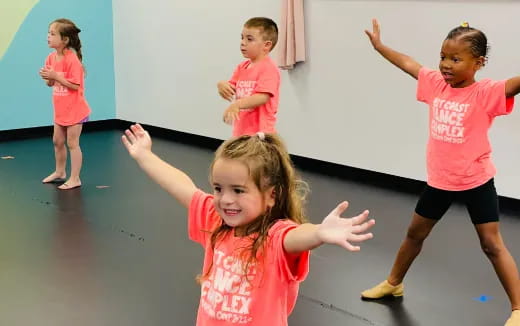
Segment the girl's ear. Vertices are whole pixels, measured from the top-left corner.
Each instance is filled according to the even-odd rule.
[[[476,67],[477,69],[475,70],[480,70],[481,68],[485,66],[486,60],[484,56],[480,56],[480,57],[476,59]]]
[[[69,44],[69,40],[70,41],[69,37],[64,37],[63,40],[66,46],[70,45]]]
[[[274,207],[276,200],[276,194],[275,187],[273,186],[266,190],[266,194],[265,198],[267,207],[271,208]]]

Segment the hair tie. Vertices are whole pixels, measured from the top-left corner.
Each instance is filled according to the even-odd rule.
[[[260,140],[264,141],[265,139],[265,133],[263,132],[257,132],[257,134],[256,134]]]
[[[461,27],[468,28],[469,28],[469,23],[466,21],[465,21],[461,23]]]

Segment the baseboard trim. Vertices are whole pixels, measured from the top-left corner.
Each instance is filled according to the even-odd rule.
[[[40,127],[34,127],[17,129],[7,130],[0,130],[0,142],[5,141],[11,141],[35,138],[43,137],[47,136],[52,137],[53,131],[53,126],[44,126]],[[83,132],[107,130],[120,129],[121,124],[121,120],[117,119],[110,119],[106,120],[103,120],[87,122],[83,124]]]
[[[387,189],[398,189],[403,192],[419,195],[425,185],[425,182],[413,179],[357,168],[296,155],[290,155],[294,163],[299,169],[310,171],[325,175],[358,182]],[[153,137],[157,137],[198,147],[212,150],[216,150],[223,140],[213,138],[154,126],[143,124],[143,127],[147,129]],[[44,127],[39,127],[0,131],[0,142],[41,137],[48,136],[52,136],[53,126],[48,126]],[[88,122],[84,124],[84,132],[89,132],[111,130],[126,130],[133,122],[117,119],[104,120]],[[504,213],[516,215],[520,213],[520,199],[499,196],[500,210]]]

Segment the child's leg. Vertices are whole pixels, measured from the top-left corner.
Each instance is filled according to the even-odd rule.
[[[520,279],[516,263],[504,243],[499,230],[499,217],[498,198],[493,178],[486,183],[476,188],[464,192],[463,198],[465,202],[473,223],[477,231],[482,249],[491,262],[510,300],[513,310],[520,309]]]
[[[421,195],[416,206],[413,218],[408,230],[407,235],[402,244],[397,256],[390,274],[387,280],[391,285],[397,285],[402,282],[406,273],[414,260],[421,250],[424,241],[440,218],[444,215],[453,201],[455,196],[454,192],[437,189],[427,185]]]
[[[516,263],[505,245],[499,230],[499,222],[492,222],[488,223],[480,224],[475,225],[480,241],[482,249],[491,262],[510,300],[513,310],[520,309],[520,278]]]
[[[55,171],[41,181],[44,183],[52,182],[58,179],[64,179],[66,176],[66,171],[67,151],[65,146],[66,134],[66,127],[55,124],[54,125],[53,140],[55,155]]]
[[[400,248],[396,257],[390,274],[386,280],[372,288],[361,293],[363,299],[378,299],[389,295],[396,296],[403,296],[403,287],[402,283],[405,276],[411,265],[420,252],[424,241],[440,218],[442,217],[452,203],[454,196],[453,192],[436,189],[427,185],[417,204],[414,215],[406,236]]]
[[[412,221],[408,229],[406,237],[402,243],[395,260],[389,276],[387,279],[388,283],[395,286],[402,282],[411,265],[420,252],[424,241],[430,233],[433,228],[438,221],[439,220],[426,218],[414,213]]]
[[[399,250],[388,278],[371,289],[366,290],[361,293],[362,299],[378,299],[389,296],[399,297],[403,295],[403,286],[402,282],[411,265],[420,252],[424,241],[438,220],[431,219],[423,217],[415,213],[405,238]]]
[[[71,162],[71,173],[69,178],[62,186],[58,187],[63,190],[74,188],[81,186],[80,174],[82,163],[82,153],[79,144],[79,139],[81,134],[82,128],[82,124],[78,124],[71,126],[67,127],[67,145],[70,152]]]

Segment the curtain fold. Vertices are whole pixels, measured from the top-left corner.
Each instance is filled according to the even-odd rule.
[[[305,61],[305,45],[304,22],[304,13],[303,0],[282,0],[282,8],[279,35],[279,43],[278,64],[281,69],[293,69],[296,63]]]

